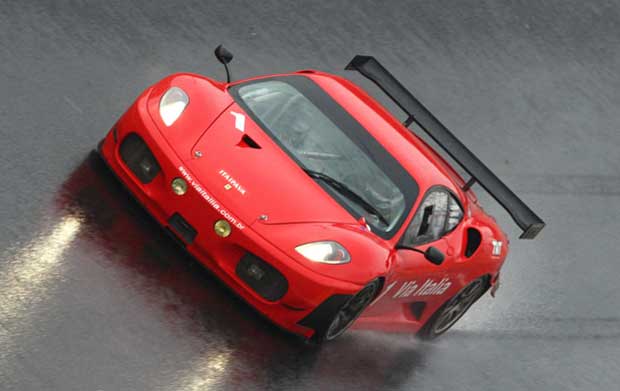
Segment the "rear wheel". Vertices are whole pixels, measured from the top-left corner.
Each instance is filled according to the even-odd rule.
[[[380,280],[374,280],[367,285],[355,295],[348,300],[337,312],[329,324],[322,330],[317,332],[313,338],[314,342],[319,342],[333,340],[345,332],[370,304],[376,296],[380,287]]]
[[[438,309],[422,328],[418,333],[418,337],[425,339],[433,339],[444,333],[452,327],[466,312],[489,288],[488,277],[482,277],[473,281],[465,287]]]

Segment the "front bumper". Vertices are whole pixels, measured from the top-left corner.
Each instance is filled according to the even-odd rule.
[[[319,275],[291,259],[283,252],[250,228],[250,222],[241,221],[233,212],[226,209],[225,200],[209,200],[208,189],[191,185],[183,196],[175,195],[171,188],[172,179],[179,177],[196,181],[192,174],[166,140],[149,114],[146,106],[147,90],[118,121],[98,146],[100,155],[109,167],[143,207],[166,229],[172,231],[189,253],[221,279],[235,292],[273,322],[291,332],[309,337],[314,333],[308,322],[302,322],[322,303],[334,295],[353,295],[363,287],[354,284]],[[240,260],[249,253],[265,261],[283,275],[289,283],[286,292],[279,300],[269,301],[262,297],[239,276],[237,269]],[[147,146],[159,165],[159,173],[148,183],[142,183],[124,162],[119,153],[120,145],[127,136],[133,133],[139,135]],[[196,233],[192,241],[183,240],[184,235],[171,222],[172,216],[181,216]],[[230,236],[223,238],[216,235],[213,228],[214,222],[224,218],[234,227]]]

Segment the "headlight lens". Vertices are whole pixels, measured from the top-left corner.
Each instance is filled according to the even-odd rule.
[[[181,89],[177,87],[172,87],[164,93],[161,99],[159,107],[160,115],[165,125],[168,126],[172,125],[180,116],[188,104],[189,103],[189,99],[186,93]]]
[[[342,264],[350,262],[350,255],[344,247],[338,243],[333,241],[321,241],[301,245],[296,247],[295,250],[309,260],[316,262],[331,264]]]

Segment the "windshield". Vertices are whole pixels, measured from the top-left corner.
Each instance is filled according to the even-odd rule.
[[[303,76],[289,76],[249,82],[233,88],[233,94],[238,102],[297,163],[331,195],[357,218],[364,216],[374,233],[388,235],[398,229],[417,196],[417,185],[411,177],[381,145],[356,121],[315,83]]]

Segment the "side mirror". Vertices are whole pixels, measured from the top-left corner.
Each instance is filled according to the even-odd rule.
[[[220,44],[214,51],[215,55],[219,62],[220,62],[225,65],[229,63],[233,58],[233,54]]]
[[[230,82],[230,76],[229,69],[227,64],[231,62],[233,58],[233,54],[225,48],[221,44],[215,49],[214,53],[218,61],[224,65],[226,71],[227,81],[229,84]]]
[[[420,253],[424,255],[425,259],[434,264],[439,265],[443,263],[445,256],[440,250],[432,246],[430,246],[424,251],[417,248],[404,245],[397,245],[395,249],[404,249]]]
[[[428,247],[424,253],[424,257],[430,262],[436,265],[440,265],[444,260],[445,259],[445,255],[438,249],[434,247],[430,246],[431,247]]]

